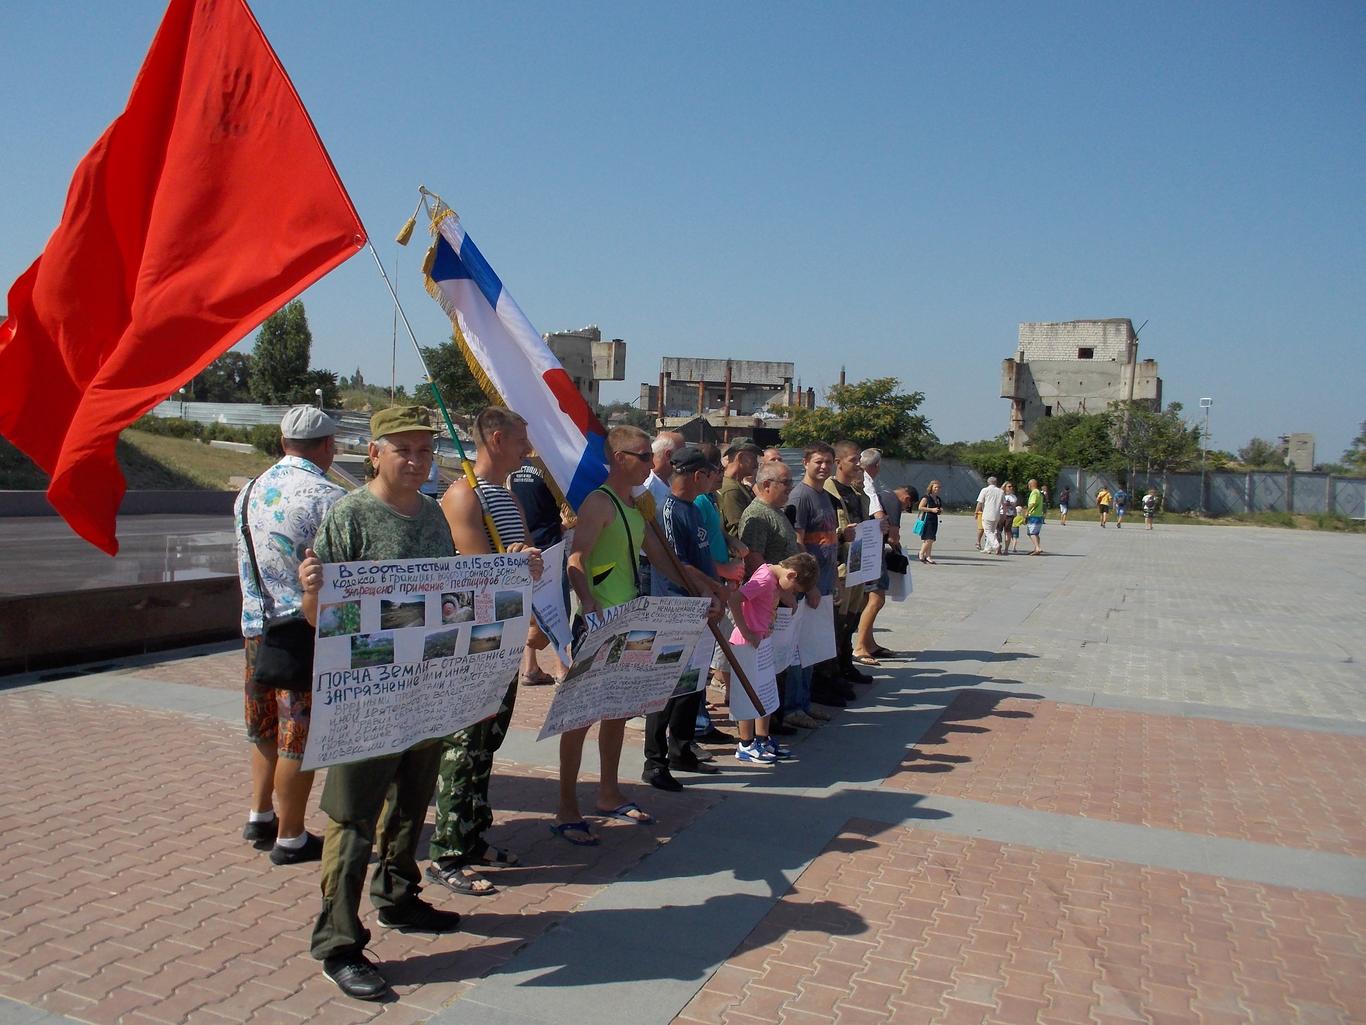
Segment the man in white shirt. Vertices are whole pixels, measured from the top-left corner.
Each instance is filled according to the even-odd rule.
[[[983,550],[994,551],[999,547],[998,530],[1004,495],[1003,489],[998,486],[995,476],[988,478],[987,485],[979,494],[976,506],[978,525],[978,547]],[[987,539],[986,548],[982,548],[984,535]]]

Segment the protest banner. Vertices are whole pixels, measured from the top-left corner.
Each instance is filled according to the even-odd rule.
[[[589,632],[581,639],[568,674],[557,687],[538,739],[544,739],[606,719],[626,718],[661,708],[673,694],[691,693],[705,683],[705,670],[692,667],[690,657],[707,628],[708,599],[685,597],[640,597],[588,618]]]
[[[697,676],[695,685],[691,691],[680,690],[676,689],[675,693],[688,693],[705,688],[710,678],[711,666],[716,653],[717,645],[709,633],[703,632],[693,650],[687,666],[688,670],[697,670]],[[684,681],[680,679],[680,687],[684,686]]]
[[[376,563],[372,561],[326,564],[317,620],[311,721],[302,767],[304,771],[401,752],[421,740],[453,734],[494,714],[518,668],[526,642],[531,593],[530,569],[526,556],[501,554]]]
[[[773,628],[770,637],[773,647],[773,660],[776,671],[781,672],[793,664],[796,642],[796,611],[780,604],[776,610]]]
[[[883,544],[880,522],[874,519],[859,522],[855,527],[855,537],[849,546],[846,566],[845,585],[851,587],[876,581],[881,577]]]
[[[749,679],[763,707],[757,708],[742,688],[731,688],[729,711],[732,719],[736,721],[756,719],[777,711],[779,701],[774,658],[774,651],[771,638],[764,638],[757,648],[742,644],[732,644],[732,651]]]
[[[834,632],[834,595],[823,595],[817,607],[805,606],[799,621],[798,643],[802,667],[808,667],[837,656]]]
[[[535,618],[541,630],[549,639],[563,663],[568,664],[571,659],[570,652],[572,635],[564,585],[569,542],[568,538],[542,551],[543,568],[541,578],[532,584],[532,607]]]

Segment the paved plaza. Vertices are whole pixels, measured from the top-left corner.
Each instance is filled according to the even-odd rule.
[[[319,902],[317,864],[277,868],[238,838],[248,805],[239,649],[226,645],[104,664],[79,673],[0,678],[0,729],[8,764],[0,789],[0,1025],[363,1022],[457,1025],[872,1025],[876,1023],[1346,1023],[1366,1020],[1366,538],[1285,530],[1048,524],[1045,557],[990,558],[972,551],[972,520],[946,516],[934,566],[916,567],[913,598],[883,612],[879,642],[911,654],[876,671],[876,682],[824,729],[794,740],[795,761],[772,769],[738,764],[718,747],[719,776],[689,777],[681,795],[627,786],[659,825],[601,824],[602,846],[580,850],[550,836],[557,744],[534,742],[549,689],[524,689],[493,782],[494,842],[517,851],[523,867],[488,871],[501,892],[477,899],[428,888],[425,896],[466,916],[462,933],[438,938],[379,929],[370,950],[395,988],[395,1000],[373,1005],[346,1000],[306,953]],[[628,731],[623,779],[639,779],[640,733]]]

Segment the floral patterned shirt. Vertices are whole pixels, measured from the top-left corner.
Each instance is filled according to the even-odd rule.
[[[272,615],[278,617],[296,613],[301,609],[301,593],[297,573],[306,548],[312,547],[327,509],[347,493],[341,487],[327,480],[322,469],[306,458],[286,455],[256,479],[247,513],[260,575],[273,601]],[[235,502],[234,516],[240,583],[243,596],[242,631],[245,637],[259,637],[263,630],[263,603],[241,531],[245,487]]]

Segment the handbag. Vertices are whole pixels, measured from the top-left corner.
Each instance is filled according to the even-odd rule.
[[[918,518],[913,527],[913,533],[917,536],[922,536],[923,534],[925,523],[925,514],[922,512],[920,517]]]
[[[254,662],[252,681],[264,687],[300,693],[312,690],[312,673],[315,642],[315,630],[302,615],[297,613],[278,617],[274,615],[274,600],[266,588],[260,573],[248,520],[250,492],[257,480],[253,479],[248,485],[243,499],[241,530],[258,590],[262,597],[263,609],[263,628]]]
[[[909,559],[902,551],[889,549],[884,554],[884,565],[886,570],[891,573],[905,574],[909,567]]]

